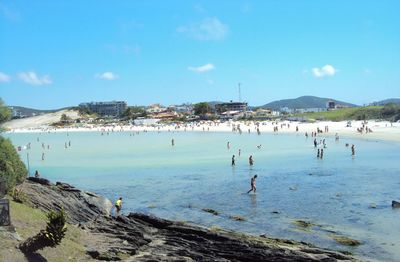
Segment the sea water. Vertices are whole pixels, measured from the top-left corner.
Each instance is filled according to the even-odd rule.
[[[323,159],[317,158],[312,138],[299,134],[250,134],[199,132],[111,132],[107,133],[95,132],[54,132],[50,133],[11,133],[4,135],[11,139],[14,145],[23,147],[19,153],[25,164],[29,159],[31,176],[36,169],[45,177],[54,182],[63,181],[83,189],[96,192],[114,201],[119,197],[123,197],[123,212],[140,212],[149,213],[168,219],[178,220],[254,234],[305,241],[323,247],[351,252],[363,258],[391,261],[400,260],[400,210],[391,209],[391,200],[400,199],[400,143],[360,139],[340,138],[339,142],[333,137],[317,137],[318,142],[325,138],[326,142]],[[331,235],[342,235],[361,241],[362,245],[354,247],[343,246],[333,239]],[[257,174],[257,194],[246,194],[250,187],[250,178]],[[303,220],[314,224],[306,230],[295,225],[295,220]],[[350,147],[346,147],[345,143],[355,144],[356,156],[352,157]],[[216,210],[220,215],[215,215],[202,211],[206,208]],[[236,221],[230,216],[242,216],[246,221]],[[252,154],[255,166],[248,165],[248,159]],[[232,154],[236,156],[236,166],[231,166]],[[31,150],[22,149],[31,142]],[[170,142],[174,138],[175,146]]]

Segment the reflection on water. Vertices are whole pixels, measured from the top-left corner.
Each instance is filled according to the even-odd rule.
[[[97,192],[113,200],[122,195],[124,199],[124,212],[135,211],[152,213],[165,218],[194,222],[209,226],[216,226],[251,233],[307,241],[323,247],[350,251],[361,256],[383,260],[400,260],[400,239],[397,228],[400,212],[390,207],[391,200],[400,198],[398,189],[400,182],[399,170],[400,148],[398,143],[367,141],[342,138],[338,143],[332,138],[326,138],[327,144],[323,159],[318,159],[311,139],[298,135],[263,134],[259,136],[254,134],[243,134],[195,132],[177,133],[141,133],[132,137],[128,132],[113,132],[107,137],[95,132],[74,133],[16,134],[7,134],[16,146],[32,143],[32,148],[29,152],[32,172],[37,169],[46,177],[54,181],[64,181],[85,189]],[[364,244],[357,247],[342,246],[332,239],[333,232],[359,240]],[[316,225],[307,230],[302,230],[294,224],[295,220],[309,221]],[[257,174],[257,194],[246,194],[250,186],[250,178]],[[345,148],[345,143],[356,144],[357,155],[352,158],[350,148]],[[206,208],[216,210],[220,215],[215,215],[202,211]],[[254,159],[254,166],[250,167],[247,160],[251,154]],[[236,154],[236,166],[231,166],[232,154]],[[242,216],[246,221],[235,221],[232,216]],[[26,160],[26,151],[20,151],[21,156]],[[171,146],[171,137],[175,139],[175,146]],[[40,160],[43,152],[46,156],[45,161]],[[71,147],[64,147],[71,140]],[[227,140],[231,146],[227,149]],[[256,148],[262,143],[261,149]],[[237,154],[240,147],[241,155]]]

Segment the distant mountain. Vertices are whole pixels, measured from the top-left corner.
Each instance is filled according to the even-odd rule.
[[[337,104],[338,104],[350,107],[357,107],[357,105],[329,98],[323,98],[312,96],[303,96],[293,99],[287,99],[275,101],[269,103],[262,106],[260,107],[263,108],[267,108],[277,110],[283,107],[287,107],[291,109],[317,108],[326,108],[326,105],[328,101],[333,101]]]
[[[48,113],[52,113],[65,109],[70,109],[71,107],[62,108],[58,109],[50,110],[43,110],[30,108],[18,106],[10,106],[10,107],[13,111],[13,117],[29,117],[42,114]]]
[[[391,99],[387,99],[380,101],[372,103],[372,104],[377,105],[385,105],[391,103],[399,104],[400,106],[400,98],[389,98]]]

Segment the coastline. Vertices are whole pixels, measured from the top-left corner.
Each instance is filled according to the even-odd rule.
[[[186,261],[325,261],[360,261],[359,258],[340,252],[316,247],[310,244],[291,240],[272,238],[264,235],[256,236],[220,229],[212,229],[185,222],[177,222],[139,213],[131,213],[114,217],[110,215],[112,204],[109,200],[101,196],[90,192],[82,191],[68,184],[60,182],[54,184],[45,179],[30,178],[17,187],[26,194],[28,201],[25,205],[34,207],[42,212],[46,212],[63,207],[68,215],[67,221],[69,230],[73,231],[74,235],[80,235],[79,238],[68,239],[64,241],[76,241],[73,246],[79,246],[81,253],[77,253],[71,258],[95,261],[101,260],[152,261],[169,261],[173,260]],[[49,253],[44,250],[39,252],[39,256],[51,261],[58,252],[65,252],[60,246]],[[15,246],[0,252],[3,256],[17,258],[23,256]],[[22,229],[15,225],[14,236]],[[24,221],[18,221],[19,226],[26,225]]]
[[[364,121],[351,121],[352,127],[346,127],[347,121],[334,122],[328,121],[323,121],[312,123],[308,123],[292,121],[282,121],[278,122],[272,121],[263,121],[257,126],[255,121],[232,121],[223,123],[208,121],[197,123],[193,123],[150,126],[120,125],[106,125],[102,126],[89,124],[79,127],[65,127],[59,128],[48,126],[30,126],[31,123],[23,125],[14,125],[12,121],[8,122],[2,126],[9,130],[5,133],[32,133],[55,132],[233,132],[233,128],[236,127],[235,132],[239,132],[237,128],[239,125],[243,134],[252,133],[257,133],[257,127],[260,133],[292,134],[305,135],[306,131],[310,137],[311,132],[316,132],[317,128],[324,130],[325,125],[329,128],[329,132],[318,133],[318,136],[333,136],[337,133],[341,137],[400,142],[400,123],[391,123],[388,121],[380,121],[372,120],[367,122],[366,126],[373,131],[369,133],[361,133],[356,130],[363,126]],[[274,133],[274,127],[278,127],[278,131]],[[298,131],[295,130],[298,126]]]

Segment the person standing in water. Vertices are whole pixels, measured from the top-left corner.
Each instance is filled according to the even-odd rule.
[[[249,160],[249,165],[252,166],[253,166],[254,163],[252,155],[250,155]]]
[[[241,149],[239,149],[238,152],[239,158],[241,154]]]
[[[230,142],[228,140],[227,145],[227,149],[230,149]]]
[[[172,137],[171,144],[173,147],[175,143],[173,138]]]
[[[255,194],[256,192],[256,181],[257,175],[253,175],[255,176],[251,178],[251,189],[246,193],[250,193],[252,190]]]
[[[351,148],[352,154],[353,157],[355,154],[355,146],[356,145],[352,144]]]
[[[234,166],[235,166],[235,154],[234,156],[233,154],[232,159],[231,165]]]
[[[119,216],[119,214],[122,208],[122,197],[121,197],[116,201],[115,205],[116,209],[116,216]]]

